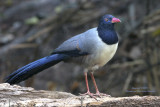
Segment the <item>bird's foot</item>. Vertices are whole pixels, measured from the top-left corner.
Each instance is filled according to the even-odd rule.
[[[87,93],[81,94],[79,95],[83,96],[88,95],[92,98],[96,99],[97,101],[95,94],[94,94],[89,91],[85,92]]]
[[[90,97],[95,99],[96,100],[98,99],[95,97],[103,97],[101,96],[112,97],[109,95],[104,93],[96,92],[95,94],[88,91],[87,92],[83,94],[79,94],[82,96],[89,95]]]
[[[95,92],[97,93],[93,95],[95,96],[102,97],[100,96],[112,97],[109,95],[104,93],[100,93],[99,91],[97,92]]]

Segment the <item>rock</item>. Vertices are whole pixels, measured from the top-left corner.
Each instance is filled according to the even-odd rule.
[[[127,107],[134,106],[153,106],[158,107],[160,104],[160,97],[158,96],[147,96],[139,97],[141,96],[123,97],[105,97],[97,98],[97,100],[94,99],[87,96],[76,96],[69,93],[63,92],[53,91],[35,90],[33,88],[27,87],[23,87],[16,85],[10,85],[7,83],[2,83],[4,84],[0,84],[0,106],[3,107],[9,106],[20,107],[44,107],[59,106],[63,107],[65,106],[69,107],[74,106],[90,106],[94,107],[101,106],[123,106]]]
[[[134,59],[138,59],[142,54],[140,47],[136,46],[134,46],[131,50],[129,54],[130,57]]]
[[[2,35],[1,33],[0,38],[0,44],[5,44],[13,40],[14,39],[14,35],[12,34],[8,34]]]

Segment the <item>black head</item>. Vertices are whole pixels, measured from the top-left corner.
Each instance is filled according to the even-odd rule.
[[[109,45],[110,45],[114,44],[118,42],[118,37],[114,29],[114,24],[122,21],[118,20],[120,19],[113,17],[115,16],[109,15],[105,15],[103,16],[102,16],[99,22],[98,29],[97,27],[98,34],[102,40],[104,42]]]
[[[122,22],[119,20],[119,19],[114,17],[114,16],[108,14],[103,16],[102,16],[99,22],[99,26],[97,27],[104,27],[106,29],[114,29],[114,23]]]

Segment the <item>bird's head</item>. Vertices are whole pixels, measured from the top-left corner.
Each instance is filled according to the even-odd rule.
[[[99,27],[101,27],[111,29],[109,28],[114,28],[114,24],[120,22],[121,22],[120,19],[114,17],[114,16],[108,14],[103,16],[102,16],[99,22]]]

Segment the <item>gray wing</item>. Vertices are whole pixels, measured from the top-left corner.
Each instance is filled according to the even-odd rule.
[[[86,36],[84,34],[80,34],[80,35],[75,36],[69,39],[64,42],[57,48],[51,53],[54,54],[58,54],[56,53],[61,54],[59,53],[67,54],[71,56],[77,56],[88,55],[89,53],[83,49],[81,45],[82,45],[81,40],[82,36]]]
[[[79,56],[91,54],[94,49],[95,42],[94,39],[95,32],[95,28],[91,29],[81,34],[75,36],[69,39],[62,43],[59,47],[54,50],[51,54],[61,53],[66,54],[68,54],[72,56]]]

